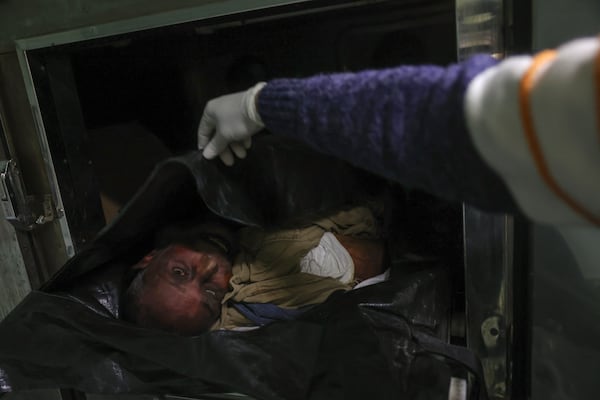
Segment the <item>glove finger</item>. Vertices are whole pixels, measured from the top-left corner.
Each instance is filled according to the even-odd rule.
[[[243,146],[247,149],[249,149],[251,147],[252,141],[252,137],[247,137],[243,142]]]
[[[216,133],[210,141],[206,146],[203,151],[203,156],[208,159],[212,159],[223,152],[227,147],[229,143],[227,139],[218,131]]]
[[[208,104],[205,108],[203,115],[199,124],[197,133],[198,143],[198,149],[204,148],[209,142],[212,136],[216,126],[216,118],[208,111]]]
[[[235,163],[235,159],[229,147],[225,149],[219,155],[219,157],[223,163],[227,166],[231,166]]]
[[[243,159],[246,157],[247,153],[245,148],[242,143],[238,142],[235,142],[231,143],[230,148],[233,152],[238,158]]]

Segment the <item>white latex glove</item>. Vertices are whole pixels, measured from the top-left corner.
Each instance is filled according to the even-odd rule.
[[[226,95],[210,100],[206,106],[198,128],[198,148],[203,151],[203,156],[208,159],[213,159],[218,155],[225,165],[232,166],[235,160],[234,155],[240,158],[246,158],[246,151],[251,145],[251,137],[265,126],[264,125],[256,109],[256,97],[260,90],[265,86],[265,82],[261,82],[246,91]]]

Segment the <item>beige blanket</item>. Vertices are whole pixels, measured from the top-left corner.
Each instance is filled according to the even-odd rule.
[[[214,325],[212,329],[231,329],[254,324],[227,303],[231,302],[270,303],[285,308],[295,308],[324,302],[336,290],[348,290],[352,288],[332,278],[325,278],[300,272],[299,260],[318,244],[325,231],[343,235],[366,238],[374,238],[378,236],[377,224],[374,215],[368,207],[358,207],[338,212],[331,216],[314,222],[306,228],[272,231],[266,231],[256,228],[245,228],[240,231],[240,253],[236,258],[233,268],[233,276],[230,282],[232,289],[224,298],[220,320]]]

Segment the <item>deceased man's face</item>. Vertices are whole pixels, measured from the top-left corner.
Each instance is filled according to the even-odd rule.
[[[232,265],[217,248],[207,243],[201,243],[193,250],[184,246],[175,244],[158,251],[153,251],[141,260],[134,268],[145,269],[143,277],[143,288],[139,301],[142,308],[147,312],[151,313],[153,318],[160,320],[161,325],[170,327],[175,331],[186,334],[191,334],[208,330],[219,317],[221,309],[221,302],[229,287],[229,281],[232,275]]]

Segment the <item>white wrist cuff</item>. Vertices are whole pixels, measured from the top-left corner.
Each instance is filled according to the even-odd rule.
[[[600,40],[596,38],[585,38],[570,42],[560,47],[553,58],[533,58],[525,56],[512,57],[478,75],[468,86],[465,101],[465,111],[470,134],[478,151],[487,162],[504,180],[523,211],[535,221],[555,225],[600,225],[600,170],[599,131],[597,107],[600,96],[600,75],[596,75],[600,69]],[[529,87],[523,84],[528,73],[533,77]]]
[[[243,98],[244,108],[249,119],[264,128],[264,124],[258,112],[256,105],[256,99],[257,95],[262,89],[266,84],[266,82],[259,82],[251,88],[247,90],[244,94]]]

